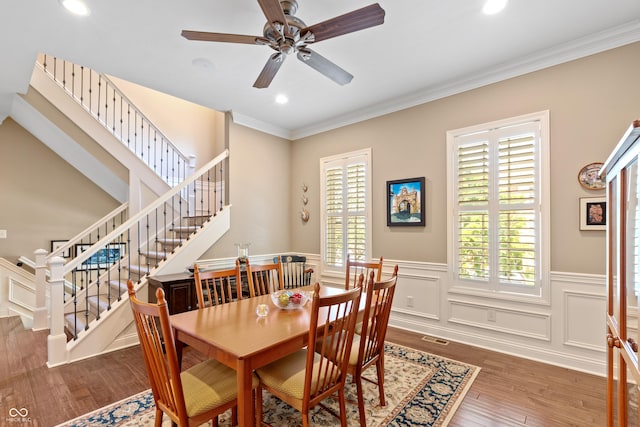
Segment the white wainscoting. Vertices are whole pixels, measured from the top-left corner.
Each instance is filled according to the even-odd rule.
[[[446,339],[585,372],[602,375],[606,372],[605,313],[605,276],[557,272],[550,273],[550,303],[514,301],[449,291],[447,264],[429,263],[384,259],[383,275],[390,275],[395,264],[399,265],[398,286],[396,291],[390,325],[428,335]],[[319,255],[305,254],[316,273],[316,279],[327,285],[341,286],[342,280],[334,275],[322,275]],[[637,322],[632,324],[637,328]]]
[[[31,322],[33,318],[33,311],[35,307],[35,278],[33,274],[9,262],[5,258],[0,258],[0,317],[12,316],[19,315],[23,317],[23,322]]]

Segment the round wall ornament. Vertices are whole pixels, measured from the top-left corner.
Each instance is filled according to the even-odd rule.
[[[606,181],[604,176],[600,176],[600,171],[604,163],[599,162],[595,162],[586,165],[581,169],[578,175],[578,181],[582,187],[588,190],[600,190],[604,189],[606,185]]]

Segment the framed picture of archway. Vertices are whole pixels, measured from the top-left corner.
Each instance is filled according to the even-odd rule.
[[[387,181],[387,226],[425,226],[425,177],[415,178]]]

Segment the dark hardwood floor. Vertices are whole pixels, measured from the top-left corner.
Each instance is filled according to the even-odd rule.
[[[387,337],[389,341],[479,366],[481,371],[449,425],[453,427],[498,426],[605,426],[606,383],[604,378],[514,357],[454,342],[444,345],[422,340],[422,335],[390,328]],[[27,408],[32,426],[52,426],[149,388],[140,350],[137,346],[60,367],[50,368],[46,367],[47,351],[47,331],[35,332],[24,329],[19,317],[0,318],[0,425],[22,426],[26,424],[7,423],[10,408]],[[197,353],[185,350],[184,365],[189,366],[201,359]]]

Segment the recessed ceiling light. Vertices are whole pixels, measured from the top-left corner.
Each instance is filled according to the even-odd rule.
[[[214,65],[209,59],[200,57],[192,60],[192,65],[198,68],[207,69],[213,69]]]
[[[284,104],[288,103],[288,99],[286,95],[282,94],[278,94],[275,99],[276,103],[280,104]]]
[[[508,1],[509,0],[487,0],[484,5],[483,8],[483,13],[490,15],[495,14],[501,11],[505,8]]]
[[[89,14],[89,10],[86,4],[83,0],[60,0],[61,3],[67,10],[76,15],[85,16]]]

